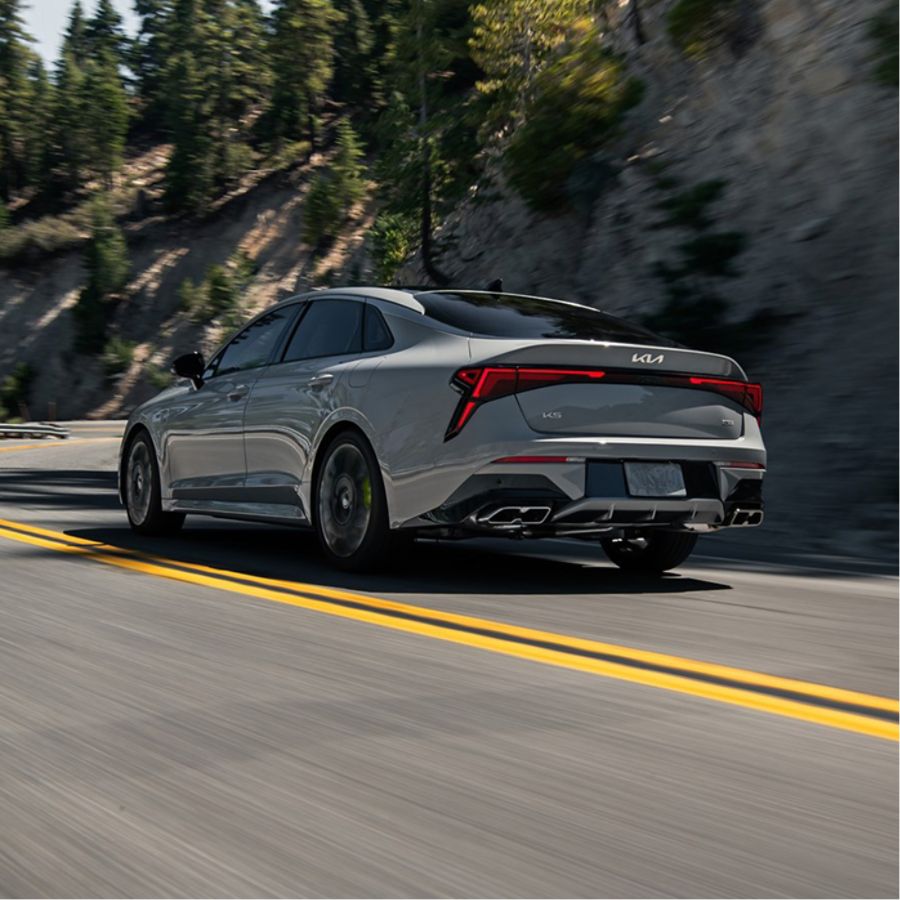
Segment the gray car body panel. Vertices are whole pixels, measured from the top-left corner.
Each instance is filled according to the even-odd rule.
[[[729,357],[677,347],[570,340],[532,340],[477,337],[429,318],[412,291],[381,288],[353,288],[314,292],[289,299],[280,305],[312,303],[328,298],[346,298],[378,308],[395,338],[390,350],[279,363],[209,379],[199,389],[183,380],[137,408],[128,419],[122,451],[138,426],[147,429],[156,448],[164,509],[261,520],[308,523],[317,457],[334,428],[355,427],[370,441],[382,471],[391,527],[421,527],[432,524],[427,517],[475,474],[542,474],[574,503],[584,500],[585,464],[495,464],[496,459],[520,455],[568,457],[580,460],[702,461],[716,464],[721,502],[738,478],[762,479],[763,469],[728,469],[727,463],[766,465],[765,448],[756,418],[737,404],[711,392],[621,384],[566,384],[503,397],[482,406],[457,436],[445,441],[445,432],[460,398],[450,379],[459,368],[479,364],[560,365],[689,373],[746,381],[742,368]],[[645,355],[651,360],[645,365],[633,361]]]

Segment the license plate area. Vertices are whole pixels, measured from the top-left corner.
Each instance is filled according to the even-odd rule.
[[[682,468],[678,463],[624,462],[625,479],[629,495],[635,497],[673,498],[687,496]]]

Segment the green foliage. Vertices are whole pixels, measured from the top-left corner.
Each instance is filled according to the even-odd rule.
[[[418,218],[423,261],[428,276],[437,282],[443,278],[433,261],[432,225],[462,197],[478,171],[477,131],[480,122],[468,105],[480,72],[470,56],[469,41],[473,27],[466,0],[412,0],[397,14],[390,26],[389,63],[385,69],[386,107],[379,117],[376,139],[381,202],[387,211]]]
[[[28,131],[32,90],[29,81],[29,70],[37,57],[28,46],[30,39],[23,27],[20,0],[0,0],[0,198],[7,199],[17,190],[26,184]]]
[[[669,214],[657,227],[664,228],[688,228],[695,232],[694,237],[677,245],[678,261],[674,263],[657,263],[653,272],[663,283],[666,298],[662,307],[655,313],[645,318],[645,324],[650,328],[702,349],[733,348],[737,346],[733,327],[726,322],[727,305],[719,293],[718,285],[719,279],[735,277],[738,273],[734,262],[746,246],[746,235],[735,231],[709,231],[715,223],[709,208],[721,197],[727,182],[712,178],[667,197],[657,205]]]
[[[112,376],[118,375],[124,372],[130,367],[134,355],[135,343],[124,339],[118,336],[113,336],[107,342],[103,350],[102,358],[107,375]]]
[[[10,223],[9,214],[6,206],[0,198],[0,232],[9,227]]]
[[[366,111],[378,97],[380,85],[376,73],[376,64],[373,54],[375,38],[370,19],[362,0],[334,0],[334,6],[339,15],[334,33],[334,71],[329,94],[334,101],[348,105],[359,111]]]
[[[267,137],[277,145],[284,140],[308,139],[314,148],[317,143],[317,118],[333,73],[334,30],[343,17],[329,0],[277,0],[272,13],[272,33],[269,50],[274,78],[271,103],[266,120],[265,129]]]
[[[98,197],[94,202],[92,213],[93,218],[91,238],[85,250],[85,265],[88,275],[88,281],[80,294],[73,311],[76,323],[76,349],[85,353],[101,353],[106,344],[108,309],[110,297],[122,289],[127,282],[130,266],[124,237],[120,229],[116,226],[105,200]]]
[[[702,59],[719,46],[729,35],[736,25],[738,13],[738,0],[679,0],[670,9],[667,18],[667,27],[669,35],[675,45],[686,55],[695,59]]]
[[[870,20],[869,27],[869,36],[874,46],[874,77],[881,84],[887,87],[898,87],[898,12],[897,5],[891,1],[879,15]]]
[[[337,145],[333,161],[326,171],[315,173],[306,199],[305,210],[304,235],[306,242],[315,245],[335,237],[341,225],[345,220],[353,205],[365,197],[366,187],[363,175],[365,170],[362,160],[362,151],[354,131],[346,120],[340,120],[337,131]]]
[[[89,157],[91,168],[103,181],[107,187],[111,186],[114,173],[121,167],[129,118],[129,110],[116,59],[111,50],[105,49],[99,56],[89,61],[86,67],[83,88],[85,100],[83,126],[85,133],[85,147]],[[113,36],[107,35],[104,40],[112,42]]]
[[[13,370],[0,384],[0,421],[7,420],[11,417],[19,415],[22,406],[27,406],[29,390],[36,376],[35,370],[28,363],[21,362],[16,365]]]
[[[737,273],[733,260],[742,252],[746,245],[746,237],[742,232],[729,231],[700,235],[680,245],[679,249],[683,256],[683,266],[686,272],[715,277],[734,277]]]
[[[711,179],[666,198],[658,204],[658,208],[666,212],[666,218],[656,227],[685,227],[699,230],[710,226],[709,206],[720,197],[726,186],[727,182],[721,179]]]
[[[533,98],[527,103],[524,121],[510,139],[505,159],[509,181],[534,209],[548,211],[560,210],[571,202],[571,190],[566,180],[579,162],[596,153],[617,133],[624,114],[639,102],[643,94],[643,84],[626,73],[622,60],[603,46],[594,27],[586,26],[542,71],[535,80]]]
[[[364,177],[365,166],[362,160],[363,152],[356,134],[347,120],[343,119],[338,123],[336,151],[331,169],[342,206],[346,209],[358,202],[365,196],[366,188]]]
[[[310,244],[315,246],[326,240],[335,237],[342,220],[342,207],[333,176],[326,172],[319,172],[314,176],[307,194],[304,210],[304,239]]]
[[[238,309],[242,293],[251,279],[256,269],[255,263],[243,252],[238,252],[223,265],[213,265],[208,268],[202,281],[198,284],[189,279],[184,280],[178,289],[179,303],[193,322],[205,323],[215,319],[226,320]]]
[[[400,267],[413,251],[417,231],[415,219],[398,213],[380,213],[369,232],[371,255],[374,265],[376,281],[381,284],[391,283]]]
[[[150,364],[145,367],[144,372],[146,378],[152,386],[161,391],[171,386],[175,380],[175,376],[170,372],[165,370],[154,364]]]
[[[491,121],[497,128],[508,120],[522,114],[526,103],[533,95],[536,77],[569,35],[574,24],[589,15],[592,5],[590,0],[486,0],[471,7],[471,15],[474,25],[469,43],[473,59],[486,76],[478,82],[477,89],[493,99]]]
[[[263,18],[255,0],[173,0],[170,8],[151,7],[145,10],[141,51],[142,76],[152,91],[149,115],[161,118],[174,146],[166,171],[165,192],[167,207],[173,211],[202,212],[216,192],[233,182],[256,161],[249,144],[249,117],[268,92],[271,73],[264,53]]]

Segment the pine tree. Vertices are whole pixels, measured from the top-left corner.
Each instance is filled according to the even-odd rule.
[[[336,153],[331,168],[334,176],[342,207],[348,209],[364,197],[366,189],[364,178],[365,166],[362,161],[363,153],[358,137],[347,119],[341,119],[337,128]]]
[[[0,198],[9,198],[11,193],[24,185],[26,177],[25,141],[28,97],[28,69],[35,56],[28,46],[30,38],[25,31],[20,13],[20,0],[0,0]]]
[[[116,59],[111,50],[102,48],[98,53],[92,52],[92,57],[87,63],[83,85],[86,139],[86,144],[92,170],[100,176],[107,188],[112,185],[113,175],[121,167],[128,124],[129,110]]]
[[[76,60],[75,52],[64,44],[54,72],[54,91],[50,157],[59,190],[72,190],[80,185],[88,157],[88,138],[84,105],[84,72]]]
[[[85,251],[85,265],[88,275],[88,281],[80,294],[73,311],[76,323],[76,349],[85,353],[100,353],[106,344],[109,298],[123,288],[127,282],[130,266],[125,242],[122,232],[116,225],[104,198],[98,196],[92,205],[92,233]]]
[[[86,23],[85,32],[85,39],[89,55],[94,58],[98,58],[108,54],[114,59],[117,65],[121,60],[127,42],[122,26],[122,19],[110,0],[99,0],[94,16]]]
[[[25,177],[28,184],[42,189],[46,185],[51,161],[51,144],[50,137],[53,107],[53,91],[42,61],[36,56],[29,67],[27,77],[27,106],[24,123],[24,155],[26,164]]]
[[[172,0],[134,0],[134,8],[140,20],[138,34],[130,44],[127,59],[129,68],[134,74],[135,91],[141,103],[140,116],[142,124],[150,130],[161,130],[165,124],[166,112],[165,74],[171,42],[170,27],[173,10]]]
[[[200,210],[211,195],[214,183],[212,124],[212,104],[201,52],[205,36],[206,17],[200,0],[176,0],[171,23],[170,39],[173,50],[163,76],[164,88],[167,96],[166,123],[173,145],[173,151],[166,170],[166,203],[171,210]]]
[[[63,39],[63,47],[70,53],[75,64],[81,67],[85,64],[88,54],[88,40],[86,34],[87,25],[80,0],[75,0],[71,9],[68,22]]]
[[[335,8],[342,15],[335,30],[334,46],[335,58],[334,74],[329,93],[332,99],[360,111],[366,111],[377,97],[379,86],[377,82],[373,53],[375,38],[368,14],[361,0],[335,0]]]
[[[278,0],[272,13],[273,32],[270,47],[274,80],[268,122],[268,135],[275,143],[307,137],[314,148],[317,140],[317,119],[325,93],[333,75],[334,29],[342,17],[330,0]]]
[[[485,73],[485,78],[477,84],[480,90],[494,99],[494,125],[501,125],[510,118],[521,118],[524,106],[531,94],[535,78],[554,49],[564,41],[571,27],[579,18],[590,15],[593,0],[484,0],[471,8],[474,29],[470,42],[473,57]]]
[[[391,60],[387,81],[392,89],[379,124],[380,174],[389,213],[418,218],[423,265],[429,277],[439,285],[447,280],[436,264],[432,235],[435,220],[473,178],[476,153],[475,126],[466,117],[464,104],[480,74],[469,55],[468,42],[472,30],[467,3],[459,0],[411,0],[405,12],[394,17],[392,42],[388,52]]]
[[[246,138],[250,119],[261,106],[269,88],[270,73],[265,52],[264,19],[256,0],[207,0],[207,26],[202,58],[212,91],[210,114],[210,124],[214,150],[213,174],[217,184],[228,184],[249,165],[250,153]]]

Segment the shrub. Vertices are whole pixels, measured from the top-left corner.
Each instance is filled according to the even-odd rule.
[[[310,244],[315,246],[325,240],[334,238],[342,221],[342,207],[333,177],[328,173],[317,173],[314,177],[306,197],[304,227],[304,238]]]
[[[665,211],[669,215],[656,227],[685,227],[701,230],[713,224],[708,214],[708,207],[720,197],[727,183],[721,179],[714,179],[700,183],[667,198],[658,204],[658,208]]]
[[[36,374],[35,370],[27,363],[21,362],[16,365],[13,370],[0,384],[0,420],[4,420],[12,416],[17,416],[21,407],[27,405],[29,391]]]
[[[122,373],[128,369],[132,362],[136,344],[114,335],[106,344],[103,351],[103,359],[106,375],[113,376]]]
[[[738,0],[679,0],[670,9],[667,18],[667,30],[674,44],[686,55],[695,59],[702,59],[728,39],[737,24],[739,11]]]
[[[737,274],[733,265],[734,258],[742,252],[746,244],[746,237],[743,233],[731,231],[703,235],[681,244],[679,248],[683,255],[684,260],[683,267],[686,272],[691,274],[695,273],[715,277],[733,277]]]
[[[165,370],[154,364],[148,364],[145,369],[145,374],[147,379],[152,386],[159,390],[163,390],[171,385],[174,381],[174,375],[170,372]]]
[[[397,213],[382,213],[375,220],[369,233],[372,258],[374,263],[376,280],[380,283],[387,284],[393,280],[399,268],[408,257],[415,246],[416,223],[413,217]]]
[[[241,295],[257,270],[256,262],[243,251],[238,251],[222,265],[214,264],[207,269],[203,281],[198,284],[189,279],[183,280],[178,289],[179,304],[193,322],[202,323],[229,315],[238,307]]]
[[[874,77],[881,84],[888,87],[898,87],[898,10],[895,4],[891,3],[877,16],[869,22],[869,36],[875,47],[874,60],[875,60]]]
[[[568,180],[577,163],[600,150],[617,133],[624,113],[639,102],[643,94],[643,83],[628,75],[621,60],[602,45],[593,28],[582,29],[576,40],[554,61],[548,64],[535,79],[533,96],[526,105],[525,118],[510,140],[505,159],[509,182],[534,209],[546,211],[558,210],[569,204],[572,191]]]
[[[365,196],[366,188],[364,177],[365,168],[361,161],[363,153],[356,134],[346,120],[341,120],[337,129],[337,145],[333,161],[326,170],[315,175],[306,198],[304,236],[308,243],[315,245],[334,238],[353,205]]]
[[[85,249],[85,265],[88,272],[88,282],[80,294],[74,309],[76,324],[76,350],[87,353],[102,352],[106,342],[107,309],[109,296],[123,289],[127,281],[130,267],[124,236],[115,223],[106,202],[101,198],[97,198],[92,205],[92,227],[91,238]]]

